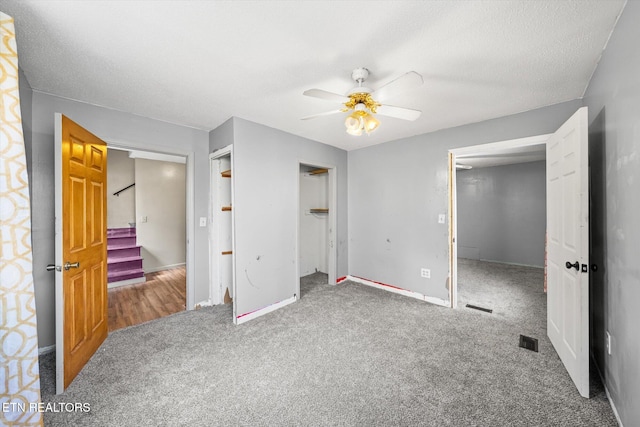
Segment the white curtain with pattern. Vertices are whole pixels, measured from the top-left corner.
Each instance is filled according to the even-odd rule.
[[[0,425],[42,426],[42,413],[37,411],[40,400],[40,389],[37,334],[32,264],[31,227],[27,169],[20,108],[18,77],[18,60],[13,19],[0,11],[0,208]]]

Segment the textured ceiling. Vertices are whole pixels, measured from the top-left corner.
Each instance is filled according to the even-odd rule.
[[[348,150],[459,125],[490,119],[582,97],[625,1],[621,0],[527,1],[81,1],[0,1],[0,9],[16,19],[20,63],[33,89],[122,111],[207,130],[214,129],[233,115]],[[388,99],[387,103],[424,111],[416,122],[381,117],[381,127],[371,135],[356,137],[345,134],[342,114],[304,121],[299,118],[337,108],[336,103],[302,96],[302,92],[313,87],[344,94],[354,85],[349,75],[355,67],[366,67],[372,72],[367,83],[374,88],[411,69],[423,75],[425,83],[416,90]]]

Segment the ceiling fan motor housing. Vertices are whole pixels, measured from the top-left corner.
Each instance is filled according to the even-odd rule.
[[[360,83],[367,79],[369,75],[369,71],[367,68],[361,67],[353,70],[352,75],[352,79],[357,82]]]
[[[369,75],[369,70],[363,67],[352,70],[352,79],[358,83],[358,85],[350,90],[347,94],[348,97],[354,94],[359,93],[369,94],[373,92],[373,90],[369,88],[362,86],[362,84],[366,79]]]

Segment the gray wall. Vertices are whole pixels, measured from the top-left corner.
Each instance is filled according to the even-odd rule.
[[[233,173],[234,177],[235,250],[237,291],[236,298],[238,316],[292,297],[296,292],[298,278],[296,274],[296,228],[298,207],[297,192],[299,173],[299,161],[314,164],[336,165],[337,173],[337,277],[347,275],[347,153],[343,150],[241,119],[233,118],[233,124],[225,123],[224,128],[216,132],[210,144],[211,148],[227,145],[229,136],[233,133],[234,155]]]
[[[459,257],[543,267],[544,261],[546,222],[546,165],[544,161],[457,171],[457,240]]]
[[[187,274],[193,274],[195,282],[195,302],[208,299],[208,237],[206,228],[197,227],[199,217],[206,217],[208,209],[209,169],[207,158],[208,148],[208,132],[185,127],[62,98],[33,91],[32,119],[33,139],[32,150],[33,177],[32,182],[32,226],[34,277],[38,326],[39,347],[51,346],[55,343],[54,292],[54,273],[45,271],[46,265],[54,261],[54,113],[58,112],[64,114],[107,142],[125,143],[133,148],[146,148],[153,147],[160,151],[177,147],[181,150],[195,153],[195,206],[194,210],[195,232],[195,267]]]
[[[136,226],[137,244],[142,246],[143,268],[146,273],[160,271],[186,263],[186,197],[185,164],[136,158],[135,163],[135,209],[138,220]],[[140,221],[141,217],[146,217],[146,221]]]
[[[593,276],[591,305],[594,324],[592,334],[598,341],[594,343],[596,360],[624,426],[640,424],[640,406],[637,401],[640,394],[640,342],[638,335],[640,292],[640,275],[637,246],[640,241],[640,228],[638,217],[640,206],[640,52],[637,47],[640,36],[640,3],[629,1],[619,20],[585,95],[584,102],[589,108],[592,167],[598,172],[592,179],[593,196],[598,201],[600,209],[591,212],[596,221],[594,235],[598,241],[594,247],[596,260],[601,259],[600,270]],[[612,355],[607,355],[603,350],[604,330],[611,333]]]
[[[550,133],[554,131],[583,104],[577,100],[501,118],[416,136],[349,152],[348,160],[349,172],[349,274],[389,284],[437,298],[448,300],[448,226],[438,223],[438,214],[448,213],[448,149]],[[420,278],[420,268],[431,268],[431,279]]]
[[[209,151],[212,152],[225,147],[234,143],[234,119],[230,118],[220,126],[213,130],[209,134]]]
[[[129,157],[129,152],[121,150],[108,149],[107,164],[107,228],[115,228],[130,227],[129,223],[136,223],[135,206],[135,195],[136,187],[130,188],[116,195],[112,194],[127,187],[135,182],[135,160]]]

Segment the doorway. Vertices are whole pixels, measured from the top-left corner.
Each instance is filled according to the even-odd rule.
[[[108,308],[109,331],[115,330],[163,317],[186,309],[186,157],[176,156],[145,151],[108,148],[107,190]]]
[[[473,170],[474,165],[478,166],[497,165],[505,165],[518,160],[535,158],[545,147],[550,135],[541,135],[539,136],[519,139],[468,147],[450,150],[449,157],[449,212],[450,256],[449,262],[450,276],[449,296],[452,308],[456,308],[458,304],[458,258],[461,254],[463,257],[480,258],[479,248],[471,244],[461,247],[458,235],[458,202],[457,193],[458,189],[457,176],[457,171]]]
[[[335,245],[336,215],[336,190],[335,167],[315,163],[299,162],[297,171],[298,191],[298,234],[296,295],[302,298],[308,293],[322,285],[336,284],[336,261],[337,253]]]
[[[519,333],[537,339],[546,335],[546,295],[544,291],[544,266],[546,223],[546,144],[523,148],[481,153],[470,156],[460,155],[456,160],[456,222],[458,255],[456,259],[457,265],[457,304],[462,310],[489,313],[493,316],[509,322]]]

